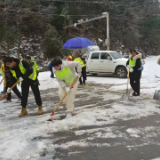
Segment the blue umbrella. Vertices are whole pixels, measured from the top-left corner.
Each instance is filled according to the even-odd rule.
[[[84,48],[90,46],[95,46],[94,43],[89,40],[89,39],[81,37],[76,37],[78,38],[73,38],[67,41],[63,46],[63,48],[68,49],[79,49]]]

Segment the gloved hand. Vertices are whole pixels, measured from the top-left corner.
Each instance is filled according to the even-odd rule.
[[[19,77],[19,81],[22,82],[24,79],[21,77]]]
[[[81,73],[77,73],[77,71],[74,75],[76,78],[78,76],[79,79],[81,77]]]
[[[131,74],[134,70],[132,67],[130,70]]]
[[[65,88],[65,89],[68,95],[69,91],[70,93],[70,88],[68,87]]]

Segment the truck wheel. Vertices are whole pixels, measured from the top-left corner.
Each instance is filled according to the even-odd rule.
[[[126,78],[127,76],[127,71],[125,67],[118,67],[116,70],[116,76],[120,78]]]

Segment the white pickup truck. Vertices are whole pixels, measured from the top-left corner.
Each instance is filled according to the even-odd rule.
[[[94,75],[99,74],[113,74],[120,78],[126,78],[127,76],[127,72],[126,63],[128,59],[124,58],[123,57],[121,54],[116,51],[92,51],[94,52],[90,52],[88,55],[84,55],[83,58],[85,58],[86,62],[86,69],[87,73],[94,74]]]

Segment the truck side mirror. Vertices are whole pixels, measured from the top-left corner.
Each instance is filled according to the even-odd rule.
[[[111,60],[113,59],[109,56],[107,56],[108,61],[109,60]]]

